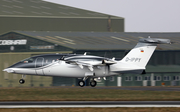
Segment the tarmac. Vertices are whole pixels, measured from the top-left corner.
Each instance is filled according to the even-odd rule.
[[[137,87],[96,87],[94,88],[101,89],[113,89],[128,90],[134,90],[149,91],[180,91],[180,87],[171,87],[173,86],[169,87],[167,87],[161,86],[163,87],[159,87],[155,86],[157,87],[148,86],[144,87],[145,86],[141,86]]]
[[[180,107],[180,101],[16,101],[12,102],[0,102],[0,108],[67,108],[83,108],[88,107],[99,108],[116,107]]]
[[[3,102],[0,102],[0,108],[84,108],[88,107],[97,108],[101,108],[124,107],[180,107],[180,101],[7,101]],[[82,88],[97,89],[113,89],[126,90],[130,90],[135,91],[133,90],[140,91],[180,91],[180,87],[141,87],[143,86],[139,87],[98,87],[98,86],[93,88],[91,87],[84,87]],[[65,88],[81,88],[79,87],[62,87]]]

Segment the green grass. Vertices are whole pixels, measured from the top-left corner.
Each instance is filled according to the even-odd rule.
[[[0,88],[0,101],[163,101],[167,100],[176,101],[180,101],[180,91],[143,91],[127,90],[107,89],[88,88],[72,87],[54,87],[52,88]]]

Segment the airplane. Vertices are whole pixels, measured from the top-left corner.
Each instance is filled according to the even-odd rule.
[[[97,85],[96,78],[103,78],[105,81],[107,76],[111,76],[118,75],[126,73],[143,74],[145,73],[146,66],[156,48],[158,44],[171,44],[171,41],[169,39],[149,38],[151,37],[147,38],[141,38],[135,47],[121,60],[117,60],[113,57],[112,59],[98,56],[88,55],[86,53],[82,54],[51,54],[41,55],[30,57],[14,64],[11,66],[3,70],[9,73],[22,74],[22,79],[19,80],[20,85],[21,84],[25,83],[25,80],[23,79],[24,75],[28,75],[49,76],[70,77],[78,78],[82,78],[81,79],[78,83],[79,86],[82,87],[85,85],[85,81],[89,78],[91,78],[90,83],[91,87],[95,87]]]

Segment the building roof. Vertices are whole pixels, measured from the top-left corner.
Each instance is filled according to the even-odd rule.
[[[108,15],[96,12],[80,9],[68,6],[62,5],[57,4],[48,2],[41,0],[0,0],[0,17],[42,17],[65,18],[106,18],[106,20],[109,15]],[[112,18],[116,19],[124,19],[120,17],[111,16]]]
[[[157,49],[158,50],[180,50],[180,43],[179,45],[180,39],[180,33],[136,33],[116,32],[52,32],[46,31],[48,32],[42,31],[14,31],[14,33],[17,33],[23,35],[30,36],[30,37],[45,41],[46,41],[59,45],[76,50],[129,50],[133,48],[136,44],[140,38],[146,38],[149,36],[151,36],[151,38],[159,38],[172,39],[170,40],[176,43],[171,44],[167,44],[159,45]]]

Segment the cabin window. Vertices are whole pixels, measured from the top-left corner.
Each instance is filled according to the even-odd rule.
[[[48,61],[48,60],[46,60],[45,62],[47,65]]]

